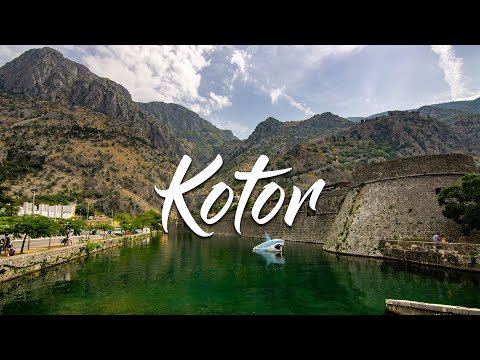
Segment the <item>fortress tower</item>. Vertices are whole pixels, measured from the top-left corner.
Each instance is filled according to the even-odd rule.
[[[382,256],[378,248],[379,240],[398,240],[431,239],[435,232],[443,233],[456,242],[460,242],[465,239],[458,224],[444,217],[436,196],[443,187],[461,183],[461,178],[464,174],[478,172],[472,156],[459,154],[450,154],[446,155],[430,155],[399,159],[368,165],[357,170],[352,175],[352,186],[349,190],[338,214],[333,222],[326,238],[324,250],[349,254],[376,256]],[[480,236],[477,231],[469,240],[480,242]]]

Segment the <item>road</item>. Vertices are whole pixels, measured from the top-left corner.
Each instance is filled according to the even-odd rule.
[[[49,238],[40,238],[36,239],[30,239],[30,249],[37,248],[48,247]],[[51,246],[56,246],[61,245],[61,242],[64,237],[62,235],[58,237],[51,237]],[[23,239],[16,239],[11,242],[16,249],[18,254],[21,248]],[[81,236],[70,236],[71,244],[78,244],[80,238],[86,238],[86,234]],[[92,240],[103,239],[103,235],[89,235],[89,239]],[[28,237],[25,242],[25,246],[24,249],[28,249]]]

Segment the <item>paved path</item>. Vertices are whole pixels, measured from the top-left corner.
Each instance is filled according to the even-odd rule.
[[[30,239],[30,249],[48,247],[49,238],[40,238],[36,239]],[[60,236],[58,237],[51,237],[51,246],[56,246],[61,245],[61,242],[64,237]],[[11,242],[16,249],[18,254],[21,248],[23,239],[16,239]],[[70,236],[71,244],[78,244],[81,237],[82,238],[86,239],[86,234],[81,236]],[[103,235],[89,235],[89,239],[92,240],[103,239]],[[25,241],[25,245],[24,250],[28,249],[28,237]]]

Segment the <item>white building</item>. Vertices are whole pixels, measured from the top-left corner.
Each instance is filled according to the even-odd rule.
[[[76,204],[72,203],[68,205],[55,205],[41,204],[33,207],[33,214],[45,216],[51,218],[64,218],[66,219],[74,217]],[[32,203],[25,202],[20,208],[18,212],[19,216],[32,214]]]

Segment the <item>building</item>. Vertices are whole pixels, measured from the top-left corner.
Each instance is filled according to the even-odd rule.
[[[27,215],[32,215],[32,209],[33,207],[33,214],[45,216],[51,218],[63,218],[67,219],[71,218],[75,216],[75,202],[68,205],[56,205],[40,204],[32,207],[32,204],[33,203],[25,202],[20,208],[17,214],[20,216]]]

